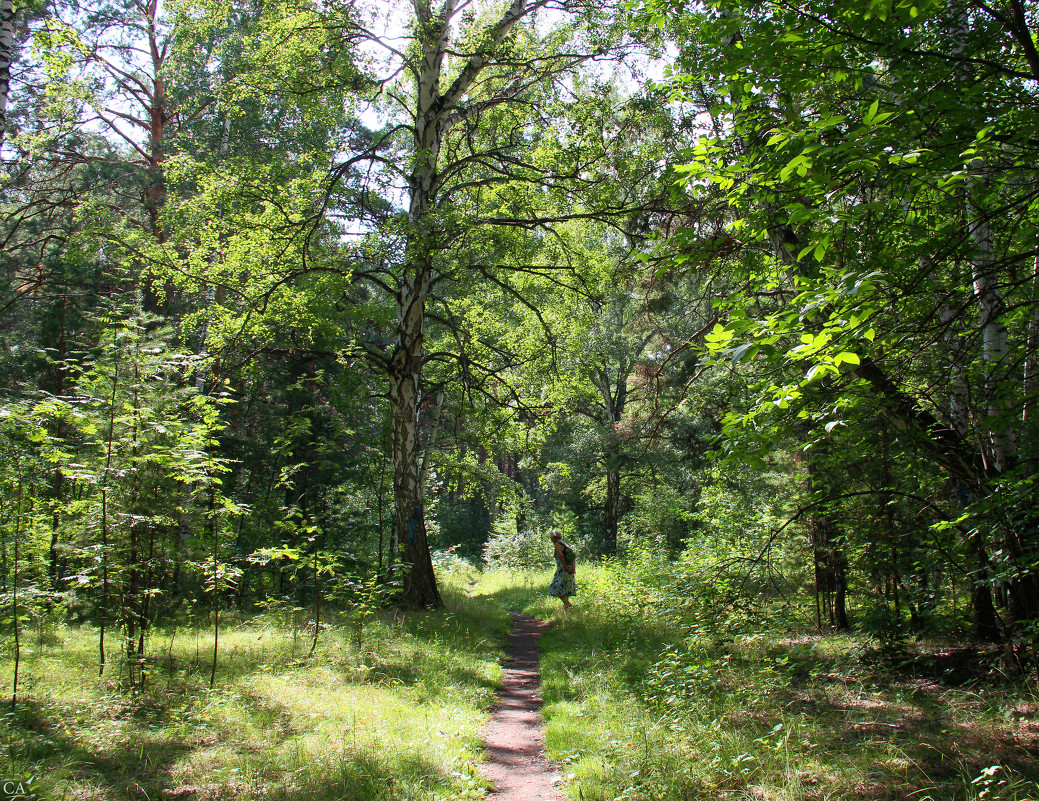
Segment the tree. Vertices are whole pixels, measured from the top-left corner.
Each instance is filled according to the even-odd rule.
[[[793,433],[794,419],[776,428],[777,409],[813,422],[809,445],[818,448],[840,428],[872,419],[863,401],[900,430],[898,441],[905,454],[923,454],[969,495],[979,515],[965,531],[964,547],[975,554],[974,586],[991,595],[993,583],[1008,591],[1014,620],[1031,618],[1033,540],[1019,522],[1033,515],[1028,503],[1007,507],[1006,486],[1018,486],[1022,476],[1012,466],[1010,434],[1020,431],[1028,403],[1021,376],[1024,323],[1009,312],[1008,296],[1030,311],[1034,302],[1016,277],[1017,264],[1033,260],[1035,243],[1018,232],[1034,212],[1026,189],[1035,146],[1022,134],[1037,110],[1025,84],[1034,77],[1029,25],[1017,5],[876,3],[858,10],[828,3],[716,3],[696,19],[696,37],[689,37],[676,89],[688,97],[709,86],[729,132],[705,138],[690,155],[688,173],[695,179],[711,181],[728,193],[728,241],[739,249],[749,292],[719,303],[728,316],[707,342],[715,355],[736,366],[756,361],[769,371],[758,386],[759,399],[749,412],[728,415],[725,436],[732,451],[774,444],[779,430]],[[983,596],[975,594],[979,633],[995,627]],[[989,558],[990,533],[1007,562],[997,568]],[[952,340],[957,364],[949,371],[949,351],[939,353]]]
[[[396,59],[383,91],[390,109],[387,130],[374,136],[371,151],[354,154],[336,173],[336,191],[352,184],[362,197],[385,197],[385,189],[360,186],[363,162],[386,165],[386,176],[398,171],[403,208],[368,214],[378,228],[358,254],[352,272],[354,279],[383,294],[393,309],[385,331],[365,353],[386,374],[394,464],[395,527],[404,565],[403,602],[420,607],[440,603],[428,549],[422,482],[422,413],[432,395],[422,381],[428,361],[446,356],[428,351],[429,325],[451,318],[447,288],[452,281],[474,292],[478,277],[509,288],[510,274],[553,271],[554,267],[509,257],[501,245],[523,232],[534,238],[552,235],[552,225],[576,215],[626,214],[624,202],[604,209],[597,203],[610,148],[600,137],[605,108],[582,89],[579,68],[617,47],[621,34],[605,8],[582,3],[515,0],[476,11],[450,0],[435,8],[426,0],[416,0],[410,28],[411,46],[403,52],[376,38]],[[433,304],[444,306],[444,314],[432,315]]]

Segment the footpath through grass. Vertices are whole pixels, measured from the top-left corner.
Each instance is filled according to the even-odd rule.
[[[930,644],[883,651],[868,640],[800,631],[788,620],[732,612],[657,579],[653,566],[582,566],[576,609],[566,616],[545,592],[550,573],[458,574],[443,583],[447,610],[403,616],[344,617],[322,632],[313,655],[309,633],[272,614],[236,624],[224,630],[216,689],[208,689],[212,632],[187,629],[154,633],[148,686],[136,698],[121,685],[115,663],[102,679],[96,675],[96,632],[89,629],[46,629],[24,644],[20,706],[4,718],[0,778],[34,776],[39,799],[198,799],[313,801],[462,801],[486,797],[486,783],[479,777],[481,730],[501,676],[499,661],[512,607],[554,622],[542,641],[542,666],[549,755],[563,764],[573,801],[763,799],[808,800],[1039,801],[1039,700],[1031,688],[979,669],[971,654]],[[10,686],[10,658],[1,677]]]

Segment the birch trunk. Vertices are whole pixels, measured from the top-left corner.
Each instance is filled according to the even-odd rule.
[[[1002,474],[1013,465],[1016,447],[1013,429],[1008,424],[1001,385],[1005,370],[1005,361],[1009,351],[1009,335],[1004,320],[1006,309],[996,275],[991,227],[979,197],[984,186],[984,179],[977,174],[970,183],[966,197],[968,231],[973,245],[972,274],[974,292],[980,314],[987,411],[989,419],[989,429],[986,434],[986,457],[993,472]],[[977,173],[984,167],[976,158],[970,165],[971,171]]]
[[[439,112],[440,84],[453,1],[448,0],[435,17],[427,0],[415,0],[416,31],[422,55],[417,72],[413,167],[409,179],[409,223],[404,274],[397,299],[397,322],[396,341],[389,365],[389,396],[391,416],[395,510],[394,533],[401,552],[402,602],[410,607],[440,606],[441,602],[428,544],[422,490],[422,448],[419,424],[419,406],[424,356],[424,321],[434,267],[433,244],[427,230],[437,187],[437,168],[442,132]]]
[[[430,272],[426,263],[420,263],[414,280],[405,286],[400,296],[398,326],[398,338],[390,364],[389,383],[394,468],[393,473],[395,508],[394,527],[396,540],[401,546],[402,600],[406,605],[419,607],[440,606],[441,602],[430,554],[425,523],[421,475],[421,447],[418,415],[423,356],[423,330],[425,303],[428,293]]]
[[[420,57],[414,67],[413,160],[408,178],[409,222],[402,276],[397,288],[397,326],[393,352],[388,363],[395,505],[394,536],[401,552],[402,602],[409,606],[440,606],[441,602],[427,540],[422,489],[422,446],[419,423],[419,406],[421,398],[426,308],[437,267],[437,253],[441,247],[436,230],[436,204],[441,182],[439,162],[443,142],[453,124],[467,116],[466,95],[515,24],[531,9],[525,0],[515,0],[497,23],[486,30],[485,46],[469,57],[448,88],[440,91],[451,23],[456,11],[456,0],[445,0],[435,13],[429,0],[414,0],[415,39]],[[506,86],[501,97],[508,97]]]
[[[0,150],[2,150],[5,140],[7,120],[7,110],[10,81],[10,69],[12,65],[14,56],[14,13],[13,0],[0,0]]]

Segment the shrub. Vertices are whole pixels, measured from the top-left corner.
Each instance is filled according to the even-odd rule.
[[[544,568],[552,564],[552,549],[545,532],[532,530],[517,531],[514,517],[495,522],[483,552],[483,560],[491,569],[521,570]]]

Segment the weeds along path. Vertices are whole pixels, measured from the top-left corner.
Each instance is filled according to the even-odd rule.
[[[504,664],[504,682],[490,720],[485,731],[485,744],[487,759],[482,768],[483,774],[494,786],[492,797],[497,801],[562,801],[563,797],[556,787],[563,780],[555,767],[544,756],[544,727],[540,713],[542,702],[540,695],[539,640],[548,623],[513,611],[513,623]]]

